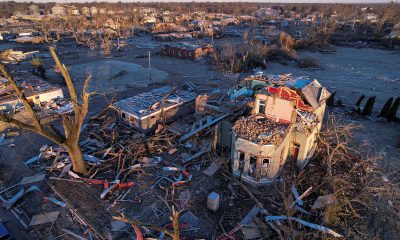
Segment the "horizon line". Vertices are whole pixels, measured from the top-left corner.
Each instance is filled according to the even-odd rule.
[[[263,4],[267,3],[284,4],[311,3],[310,4],[314,3],[323,4],[380,4],[391,3],[387,0],[335,0],[334,1],[328,0],[295,0],[291,1],[289,0],[285,1],[275,0],[267,0],[263,1],[255,0],[219,0],[215,1],[205,0],[175,0],[171,1],[165,0],[112,0],[106,1],[108,0],[102,0],[98,1],[94,0],[59,0],[50,1],[46,0],[0,0],[0,2],[9,2],[28,3],[32,2],[37,3],[66,3],[64,4],[71,3],[94,3],[92,2],[103,3],[105,2],[110,3],[115,3],[119,2],[126,3],[183,3],[187,2],[210,3],[258,3]]]

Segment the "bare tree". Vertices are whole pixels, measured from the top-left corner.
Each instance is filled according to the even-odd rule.
[[[77,44],[78,44],[82,43],[83,33],[82,35],[83,29],[83,21],[79,18],[73,17],[69,17],[65,19],[67,28],[68,29],[71,31],[74,38]]]
[[[396,18],[399,18],[398,14],[396,14],[396,11],[398,11],[399,5],[400,4],[396,1],[391,1],[387,6],[383,8],[379,14],[379,18],[377,23],[376,24],[375,35],[379,37],[382,36],[382,31],[384,26],[386,22],[395,21]]]
[[[330,44],[328,44],[329,40],[334,33],[335,33],[337,25],[337,22],[334,20],[326,20],[317,25],[310,29],[309,34],[310,35],[308,40],[312,44],[314,48],[321,47],[325,47]]]
[[[180,239],[179,220],[179,212],[172,208],[172,215],[170,218],[171,222],[172,220],[172,225],[173,231],[171,231],[161,227],[157,227],[149,224],[146,224],[140,221],[136,220],[127,219],[124,214],[121,214],[121,217],[116,216],[112,216],[113,220],[119,221],[131,224],[134,226],[138,225],[150,229],[157,231],[162,232],[172,238],[172,240],[178,240]]]
[[[292,50],[295,43],[295,40],[288,34],[284,32],[281,32],[279,35],[279,45],[282,47],[284,47],[290,50]]]
[[[50,20],[46,17],[47,18],[43,18],[41,22],[40,20],[40,29],[43,35],[44,41],[47,43],[49,43],[49,34],[50,24]]]
[[[91,76],[90,76],[85,80],[81,98],[82,98],[82,103],[79,102],[72,80],[66,67],[59,60],[53,47],[50,50],[51,54],[67,85],[70,95],[74,110],[74,115],[62,115],[62,122],[65,134],[65,136],[51,124],[43,124],[40,120],[32,106],[22,90],[8,72],[3,65],[0,64],[0,71],[8,81],[27,111],[31,118],[31,122],[18,120],[8,115],[0,114],[0,121],[10,123],[18,127],[37,133],[55,143],[66,148],[72,161],[74,171],[81,173],[87,173],[87,166],[79,145],[79,138],[84,119],[88,111],[90,93],[87,92],[87,90]]]

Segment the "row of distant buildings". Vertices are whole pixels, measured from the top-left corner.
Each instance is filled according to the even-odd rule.
[[[85,6],[79,9],[80,8],[73,6],[75,5],[67,5],[57,4],[52,7],[49,13],[46,13],[44,9],[40,9],[38,5],[33,4],[28,7],[28,11],[24,13],[20,12],[16,12],[15,14],[16,16],[21,15],[40,15],[51,14],[57,16],[68,16],[66,15],[74,16],[78,16],[82,15],[87,17],[91,17],[95,16],[99,14],[106,14],[111,15],[116,13],[112,10],[108,10],[105,8],[98,8],[94,6],[90,7]]]
[[[171,11],[163,11],[158,9],[142,7],[128,10],[110,10],[93,6],[78,8],[72,5],[55,4],[47,15],[37,5],[31,4],[28,10],[29,14],[16,13],[14,17],[15,21],[24,19],[40,21],[44,16],[62,19],[67,16],[85,17],[91,22],[90,26],[101,26],[113,30],[117,30],[119,26],[116,21],[117,17],[121,19],[135,27],[142,29],[151,33],[154,39],[161,41],[175,41],[196,38],[219,38],[225,36],[232,36],[241,37],[245,31],[251,32],[252,36],[264,44],[273,44],[282,32],[286,33],[297,39],[307,39],[314,28],[319,26],[327,21],[335,21],[335,35],[340,43],[341,38],[349,38],[348,32],[353,39],[364,39],[373,38],[379,16],[368,10],[361,11],[361,15],[346,20],[337,13],[326,14],[319,12],[304,13],[293,10],[289,11],[278,8],[260,8],[251,15],[237,15],[218,13],[195,12],[187,13],[179,13]],[[399,39],[399,23],[392,26],[385,24],[383,35],[389,38]],[[92,17],[97,15],[108,15],[107,23],[92,22],[95,21],[104,21]],[[100,29],[85,29],[91,31]]]

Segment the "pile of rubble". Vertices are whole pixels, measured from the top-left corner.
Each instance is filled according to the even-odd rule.
[[[210,145],[206,139],[190,139],[181,144],[177,141],[179,136],[169,131],[167,127],[159,134],[152,136],[147,136],[134,130],[128,125],[118,119],[118,113],[111,108],[106,108],[102,113],[91,119],[87,125],[83,126],[80,144],[85,160],[90,168],[87,175],[74,173],[72,169],[72,162],[65,149],[57,146],[43,146],[38,155],[23,162],[29,167],[42,172],[46,169],[46,174],[39,175],[41,181],[48,177],[51,188],[59,200],[54,203],[72,210],[73,217],[77,214],[80,225],[89,227],[91,236],[97,239],[103,239],[105,232],[126,232],[122,229],[123,225],[111,221],[111,213],[115,216],[122,212],[128,217],[136,213],[139,219],[156,225],[163,224],[168,230],[170,223],[168,209],[165,209],[164,201],[182,212],[180,219],[182,223],[182,235],[188,235],[192,232],[200,229],[199,219],[192,213],[186,210],[189,200],[200,193],[190,191],[194,175],[192,171],[197,172],[196,176],[206,178],[215,174],[221,164],[214,163],[207,167],[208,152]],[[71,192],[85,192],[90,189],[91,193],[79,199],[70,199]],[[140,227],[144,235],[154,237],[160,234]],[[105,208],[95,210],[100,212],[90,217],[84,215],[88,211],[93,211],[97,206]],[[51,217],[51,222],[55,222],[59,217],[49,212],[45,217]],[[65,228],[65,232],[70,235],[76,234],[77,230],[73,231],[69,228]],[[136,203],[142,210],[132,207],[132,201]],[[98,223],[103,222],[104,232],[99,227]],[[209,191],[202,190],[201,194],[207,194]],[[204,166],[204,174],[199,170]],[[149,217],[148,209],[153,210]],[[189,124],[191,119],[185,118]],[[167,194],[164,198],[163,191]],[[45,224],[50,222],[38,223]]]
[[[246,118],[241,118],[235,123],[234,128],[236,134],[238,138],[240,138],[248,140],[261,145],[274,144],[274,145],[282,141],[289,127],[289,124],[278,123],[271,120],[265,117],[257,115],[257,116]]]
[[[25,53],[21,51],[15,51],[12,49],[8,49],[6,50],[1,52],[0,55],[0,60],[1,62],[6,64],[8,63],[15,64],[21,62],[21,61],[33,56],[36,53],[38,53],[38,51],[26,52]]]

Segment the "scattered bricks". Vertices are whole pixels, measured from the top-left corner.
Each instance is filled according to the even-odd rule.
[[[243,117],[236,121],[234,127],[233,127],[237,137],[256,143],[260,145],[272,144],[276,144],[282,141],[289,127],[289,124],[278,123],[269,119],[265,117],[253,117],[245,118]]]
[[[207,208],[212,211],[216,212],[218,210],[219,206],[220,195],[214,192],[210,193],[207,199]]]

